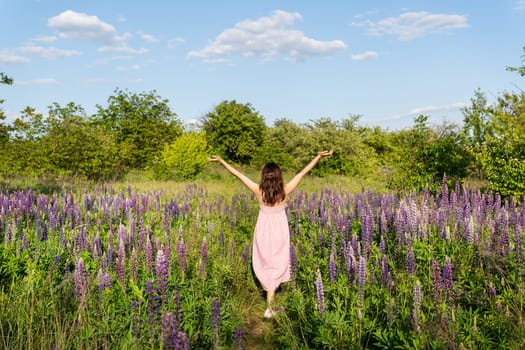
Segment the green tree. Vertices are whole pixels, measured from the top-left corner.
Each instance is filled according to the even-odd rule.
[[[64,107],[56,103],[49,107],[49,113],[46,122],[46,133],[42,140],[47,150],[47,156],[52,166],[54,171],[68,175],[92,179],[106,179],[122,175],[117,145],[112,135],[98,125],[89,122],[82,107],[71,102]]]
[[[9,133],[10,129],[9,126],[5,125],[5,120],[6,118],[5,114],[1,108],[0,109],[0,145],[3,145],[8,141],[9,137]],[[11,85],[13,82],[12,78],[8,77],[4,73],[0,72],[0,84],[2,84]],[[5,99],[0,99],[0,105],[4,103]]]
[[[172,144],[166,146],[162,152],[160,161],[155,168],[155,173],[158,178],[165,179],[192,179],[202,171],[208,165],[208,147],[204,132],[189,132],[177,138]]]
[[[214,150],[232,161],[248,165],[259,151],[265,137],[266,127],[263,117],[249,104],[241,104],[234,101],[225,101],[216,106],[214,110],[208,113],[202,118],[203,126],[203,130],[206,134],[207,142]]]
[[[0,73],[0,83],[3,84],[9,85],[13,84],[13,79],[6,75],[5,73],[1,72]]]
[[[47,149],[42,139],[46,134],[47,131],[44,118],[41,113],[37,113],[35,109],[31,107],[26,107],[14,121],[12,126],[10,142],[7,152],[10,158],[9,162],[4,164],[4,173],[11,175],[15,174],[40,175],[47,169],[51,169],[46,153]]]
[[[303,167],[302,160],[307,159],[309,152],[307,146],[310,135],[305,128],[287,119],[279,119],[275,121],[273,126],[267,129],[266,136],[262,147],[262,151],[258,154],[258,158],[254,162],[261,167],[268,162],[272,161],[278,164],[284,169],[296,171]]]
[[[477,158],[480,161],[486,177],[490,184],[492,190],[500,193],[505,196],[521,196],[525,195],[525,93],[518,94],[506,92],[498,98],[496,103],[488,108],[486,112],[489,113],[490,117],[487,128],[490,132],[486,133]]]
[[[480,157],[481,151],[487,135],[491,135],[490,122],[493,112],[488,105],[485,94],[478,89],[475,92],[475,96],[471,100],[470,106],[467,106],[462,109],[463,117],[463,127],[462,132],[463,142],[465,150],[474,161],[472,163],[472,168],[469,172],[477,178],[482,179],[484,178]]]
[[[108,106],[104,108],[97,105],[98,111],[92,118],[95,123],[114,135],[120,150],[120,156],[123,160],[123,165],[127,168],[143,169],[152,164],[156,156],[163,150],[164,146],[174,141],[182,132],[182,125],[168,105],[169,101],[158,96],[155,91],[137,94],[116,89],[115,95],[108,98]]]
[[[10,126],[5,124],[6,116],[2,108],[0,108],[0,163],[1,163],[0,167],[0,171],[6,168],[7,164],[10,160],[9,155],[9,134],[11,130]],[[8,77],[8,76],[1,72],[0,73],[0,84],[11,85],[13,82],[12,78]],[[4,104],[5,99],[0,99],[0,105]]]
[[[450,185],[466,176],[466,169],[470,160],[463,147],[461,130],[458,125],[445,123],[439,127],[428,127],[428,116],[420,115],[415,119],[415,123],[412,128],[399,131],[395,134],[394,142],[398,155],[397,165],[393,170],[389,181],[391,187],[406,190],[416,189],[421,190],[427,186],[434,190],[440,186],[445,173]]]

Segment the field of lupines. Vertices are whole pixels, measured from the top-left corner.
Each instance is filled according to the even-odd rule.
[[[205,188],[189,185],[174,196],[161,192],[115,191],[110,186],[48,195],[27,191],[3,191],[0,195],[0,349],[247,349],[251,348],[402,349],[448,349],[525,348],[523,243],[522,234],[525,227],[525,209],[523,203],[502,199],[498,195],[458,186],[450,190],[444,185],[437,194],[413,193],[405,196],[363,190],[355,193],[328,187],[313,193],[297,191],[287,200],[292,242],[290,253],[293,281],[284,284],[276,299],[286,310],[271,320],[263,320],[264,297],[251,271],[251,237],[258,209],[253,196],[243,193],[230,197],[208,194]]]

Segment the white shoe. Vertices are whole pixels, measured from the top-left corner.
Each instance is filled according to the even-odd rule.
[[[273,318],[276,313],[272,310],[269,308],[268,307],[265,311],[264,316],[264,318],[269,318],[267,319]]]
[[[274,317],[275,316],[279,313],[284,311],[284,307],[280,307],[276,310],[272,310],[271,308],[268,308],[265,310],[264,317],[269,319]]]

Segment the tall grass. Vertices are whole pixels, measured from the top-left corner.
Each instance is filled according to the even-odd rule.
[[[490,348],[498,346],[517,349],[525,347],[522,232],[525,227],[524,204],[457,185],[453,190],[443,186],[435,196],[427,192],[401,195],[384,191],[369,191],[356,182],[335,178],[307,178],[288,200],[292,247],[290,252],[293,281],[283,284],[275,299],[286,311],[271,320],[263,320],[264,295],[251,270],[251,241],[258,209],[255,199],[225,173],[217,172],[213,178],[201,179],[192,184],[146,181],[93,185],[66,186],[45,194],[21,187],[6,188],[0,194],[0,347],[11,349],[73,349],[288,348],[358,349],[363,348]]]

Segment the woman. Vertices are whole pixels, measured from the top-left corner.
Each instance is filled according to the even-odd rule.
[[[272,307],[276,290],[282,282],[291,281],[290,268],[290,238],[288,220],[285,209],[286,208],[285,199],[297,186],[303,178],[317,163],[323,157],[332,155],[333,150],[321,152],[301,171],[289,182],[284,184],[281,170],[276,163],[267,163],[262,170],[260,185],[254,182],[218,156],[209,157],[210,162],[219,162],[232,174],[238,178],[248,189],[254,193],[258,201],[260,208],[254,234],[252,254],[252,265],[257,278],[266,292],[268,306],[263,317],[270,318],[276,314]]]

